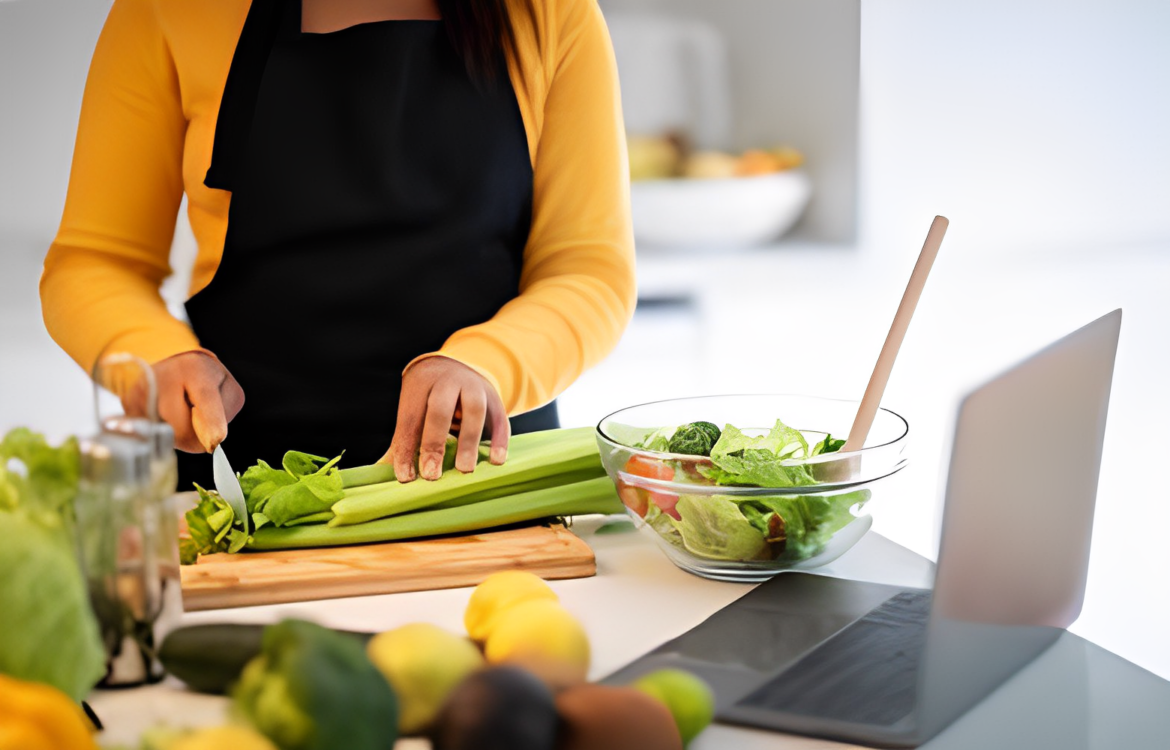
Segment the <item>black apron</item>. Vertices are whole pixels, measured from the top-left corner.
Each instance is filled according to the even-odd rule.
[[[522,257],[531,221],[532,173],[524,126],[502,55],[495,84],[476,87],[439,21],[381,21],[324,34],[300,33],[300,0],[254,0],[235,53],[222,102],[207,185],[232,191],[223,258],[212,282],[185,305],[200,344],[216,353],[245,389],[246,405],[233,422],[225,445],[239,470],[261,458],[276,466],[287,449],[332,457],[345,451],[344,466],[372,463],[384,454],[393,436],[403,369],[417,355],[437,350],[453,332],[487,320],[518,294]],[[210,457],[179,453],[181,486],[212,481]],[[512,420],[516,433],[559,426],[554,404]]]

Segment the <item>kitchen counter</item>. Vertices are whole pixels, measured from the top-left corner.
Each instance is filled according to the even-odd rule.
[[[1064,634],[1055,645],[926,746],[934,750],[956,750],[1016,747],[1031,749],[1163,748],[1170,733],[1170,683],[1071,633]],[[596,578],[551,582],[567,608],[583,622],[594,648],[591,679],[601,678],[665,641],[679,635],[750,590],[751,585],[708,581],[676,569],[647,537],[637,533],[595,535],[599,518],[578,519],[574,530],[594,547],[599,567]],[[309,618],[333,627],[361,630],[383,630],[419,620],[462,632],[462,615],[470,590],[465,588],[194,613],[183,616],[183,624],[218,622],[269,623],[288,616]],[[143,729],[158,723],[195,726],[218,723],[226,716],[227,700],[189,693],[177,681],[169,680],[156,686],[96,693],[90,701],[107,728],[101,739],[104,744],[133,743]],[[930,584],[934,564],[872,531],[853,550],[819,572],[827,575],[920,587]],[[714,724],[691,744],[692,750],[847,747],[838,743]],[[399,750],[428,747],[422,740],[402,740]]]

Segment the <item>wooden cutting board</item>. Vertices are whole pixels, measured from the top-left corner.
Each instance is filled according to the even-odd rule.
[[[591,577],[596,572],[595,558],[589,546],[559,523],[430,539],[343,547],[204,555],[196,564],[181,567],[184,610],[194,611],[467,586],[479,583],[490,573],[507,569],[527,570],[547,579]]]

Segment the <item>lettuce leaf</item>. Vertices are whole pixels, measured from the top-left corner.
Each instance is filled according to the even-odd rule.
[[[676,425],[671,427],[664,427],[653,431],[643,437],[633,445],[636,447],[645,450],[660,452],[669,452],[670,441],[677,429]]]
[[[22,427],[10,431],[0,443],[0,571],[0,674],[52,685],[79,702],[106,672],[106,657],[82,572],[77,562],[73,537],[73,502],[78,486],[80,462],[77,441],[71,438],[58,447],[51,447],[43,436]],[[9,466],[10,461],[19,462],[20,466]]]
[[[807,495],[758,497],[735,499],[741,511],[776,547],[776,559],[798,561],[817,555],[836,532],[855,519],[851,509],[855,506],[863,506],[872,495],[868,489],[832,495]]]
[[[22,427],[9,431],[0,443],[0,508],[14,509],[18,504],[27,512],[41,515],[49,520],[58,515],[68,519],[72,517],[72,502],[77,490],[80,473],[80,455],[76,438],[69,438],[58,447],[51,447],[42,435]],[[23,476],[3,467],[13,458],[24,466]]]
[[[189,537],[180,541],[180,564],[194,564],[199,555],[220,552],[237,552],[245,546],[250,537],[238,523],[230,504],[216,493],[195,485],[200,499],[196,507],[185,514]]]
[[[331,507],[344,496],[343,481],[336,467],[341,456],[331,459],[296,451],[288,451],[282,459],[282,468],[278,469],[261,460],[246,470],[239,479],[254,531],[266,525],[282,526],[324,522],[332,517]],[[220,552],[236,553],[245,547],[251,538],[244,527],[244,519],[237,518],[228,503],[215,492],[196,486],[201,501],[185,515],[190,537],[180,542],[180,556],[182,564],[195,564],[199,555]]]
[[[851,509],[855,506],[862,506],[871,498],[869,489],[833,495],[804,495],[738,498],[720,495],[710,496],[686,495],[681,497],[676,508],[681,518],[677,521],[651,505],[644,519],[665,541],[696,555],[719,560],[742,561],[801,561],[819,554],[834,534],[855,519]]]
[[[778,419],[767,435],[751,437],[732,425],[725,426],[719,439],[712,448],[710,457],[713,465],[700,467],[699,471],[707,478],[720,485],[772,487],[789,487],[815,484],[815,480],[806,465],[785,465],[784,461],[799,460],[807,457],[809,452],[808,443],[800,431],[789,427]]]
[[[723,560],[746,560],[769,559],[769,546],[764,536],[744,515],[737,504],[726,496],[702,496],[682,495],[676,507],[681,519],[673,522],[686,550],[699,556]]]

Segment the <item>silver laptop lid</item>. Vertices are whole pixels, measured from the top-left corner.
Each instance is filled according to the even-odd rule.
[[[1122,312],[1117,309],[1056,342],[969,394],[959,406],[949,470],[933,604],[920,685],[920,725],[928,734],[968,708],[1047,647],[1080,614],[1086,582],[1091,533],[1109,397]]]

